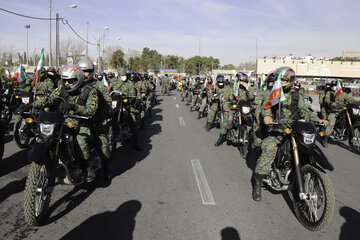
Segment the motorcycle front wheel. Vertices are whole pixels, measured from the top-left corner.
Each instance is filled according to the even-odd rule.
[[[25,132],[24,130],[26,123],[25,119],[20,116],[18,116],[22,119],[20,119],[17,121],[16,121],[14,133],[14,138],[19,148],[24,149],[28,147],[29,146],[30,138]]]
[[[24,194],[24,214],[26,223],[31,226],[39,226],[43,224],[47,216],[51,195],[51,190],[48,185],[49,181],[48,171],[44,165],[40,165],[34,162],[31,165],[27,178]]]
[[[1,111],[5,112],[6,110],[7,114],[4,113],[1,119],[1,122],[4,124],[9,124],[12,119],[12,112],[10,108],[9,110],[9,106],[5,105],[3,110]]]
[[[348,138],[349,145],[354,152],[358,154],[360,154],[360,124],[357,124],[353,125],[354,134],[353,136],[349,130],[349,140]]]
[[[248,153],[249,147],[249,131],[246,125],[242,125],[239,129],[238,137],[239,135],[238,149],[242,158],[245,159]]]
[[[306,228],[312,231],[318,231],[326,227],[330,223],[334,213],[335,199],[333,187],[329,177],[325,173],[310,165],[306,165],[301,168],[301,173],[303,177],[304,187],[304,191],[307,196],[307,200],[299,200],[298,194],[296,190],[290,191],[289,192],[290,197],[293,203],[295,214],[300,223]]]
[[[115,137],[114,132],[114,130],[112,126],[111,127],[110,125],[108,134],[107,138],[109,147],[110,154],[113,155],[114,151],[115,153],[117,143],[116,142],[114,138]]]

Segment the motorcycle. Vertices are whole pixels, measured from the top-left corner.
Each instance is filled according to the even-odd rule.
[[[349,104],[342,106],[342,110],[338,116],[332,133],[330,134],[334,139],[338,141],[344,141],[348,140],[349,145],[355,153],[360,154],[360,104]]]
[[[37,111],[35,110],[29,110],[31,111],[21,112],[15,112],[15,115],[18,115],[16,120],[15,123],[14,138],[18,146],[23,149],[27,148],[35,143],[35,138],[37,134]],[[31,104],[33,101],[33,93],[31,92],[21,92],[16,96],[20,96],[22,104],[27,105]]]
[[[45,221],[48,212],[51,195],[56,184],[69,185],[81,185],[86,181],[88,164],[82,158],[73,128],[75,124],[70,121],[64,122],[65,118],[70,118],[82,121],[90,121],[90,117],[66,114],[62,112],[49,112],[41,111],[38,120],[40,133],[33,148],[29,151],[28,158],[31,164],[28,174],[24,195],[24,214],[27,225],[36,226],[40,225]],[[97,175],[101,167],[101,159],[96,149],[94,141],[90,141],[89,145],[91,154],[91,163],[89,164]]]
[[[4,147],[5,143],[4,143],[5,127],[4,125],[1,121],[0,123],[0,160],[1,162],[4,152]]]
[[[310,122],[295,121],[292,125],[280,121],[279,122],[269,123],[283,131],[283,138],[280,144],[273,164],[270,172],[262,181],[276,191],[288,191],[291,200],[298,220],[304,227],[312,231],[317,231],[327,226],[330,222],[334,213],[335,197],[333,187],[329,176],[326,174],[325,169],[331,171],[335,168],[330,163],[316,144],[316,135],[318,134],[314,124]]]
[[[13,92],[13,88],[11,85],[7,85],[5,88],[5,89],[1,95],[0,107],[1,111],[1,122],[6,125],[7,124],[12,120],[12,114],[13,116],[12,110],[12,106]]]
[[[110,95],[112,99],[112,108],[113,112],[109,130],[108,139],[110,147],[110,151],[113,152],[116,148],[118,142],[122,144],[131,137],[130,127],[128,123],[128,118],[131,117],[130,112],[131,102],[135,101],[136,96],[125,96],[119,91],[112,91]]]
[[[233,120],[232,128],[227,133],[227,139],[231,141],[234,144],[236,144],[241,156],[245,159],[247,155],[252,142],[251,138],[252,134],[252,129],[254,121],[254,117],[251,111],[252,107],[250,101],[240,101],[239,103],[235,103],[232,105],[232,109],[235,113]]]

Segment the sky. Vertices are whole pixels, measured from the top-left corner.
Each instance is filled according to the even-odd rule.
[[[166,55],[177,55],[186,58],[199,55],[199,44],[201,56],[214,57],[220,59],[220,65],[231,64],[238,65],[243,62],[254,61],[258,57],[285,56],[289,54],[300,57],[310,54],[316,57],[332,57],[341,56],[343,50],[360,50],[360,19],[359,15],[360,1],[352,0],[246,0],[101,0],[52,0],[54,18],[57,11],[61,17],[65,17],[81,37],[86,38],[86,22],[89,21],[89,41],[93,43],[98,36],[105,34],[105,45],[119,45],[124,49],[136,49],[140,51],[145,47],[156,50],[160,53]],[[26,30],[23,25],[30,24],[29,35],[29,53],[40,52],[41,48],[49,49],[49,21],[43,21],[24,18],[0,11],[0,26],[1,30],[0,47],[12,48],[20,52],[26,51]],[[0,8],[31,16],[49,18],[49,0],[0,0]],[[66,25],[60,24],[60,39],[66,39],[71,38],[80,40]],[[88,45],[91,58],[96,59],[96,46]],[[52,25],[52,48],[55,52],[55,21]],[[65,8],[76,3],[77,9]],[[110,27],[106,31],[103,27]]]

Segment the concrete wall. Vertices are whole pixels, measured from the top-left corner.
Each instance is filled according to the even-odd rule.
[[[320,78],[321,77],[328,78],[326,77],[335,78],[360,78],[360,62],[347,62],[319,60],[309,61],[297,60],[275,59],[266,59],[262,58],[257,60],[257,74],[260,75],[264,72],[266,74],[275,69],[284,66],[288,66],[294,69],[297,76],[310,77]]]

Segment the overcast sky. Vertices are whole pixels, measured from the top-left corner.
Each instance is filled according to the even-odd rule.
[[[188,58],[199,54],[199,39],[201,39],[201,56],[212,56],[220,59],[221,66],[230,63],[236,65],[250,60],[254,61],[256,54],[256,38],[258,49],[257,53],[258,57],[278,55],[282,56],[291,53],[297,56],[304,56],[310,53],[317,57],[330,57],[341,56],[344,49],[360,50],[360,1],[348,0],[256,0],[249,1],[237,0],[103,0],[53,0],[53,18],[58,11],[60,16],[69,19],[70,23],[81,36],[86,37],[86,22],[89,21],[89,41],[95,42],[94,38],[105,33],[106,37],[105,44],[120,45],[125,49],[130,48],[141,50],[145,47],[155,49],[162,54],[169,54],[182,56]],[[49,22],[23,18],[0,11],[0,25],[1,29],[0,46],[12,46],[20,52],[26,51],[26,31],[23,25],[30,24],[29,35],[29,52],[38,51],[42,48],[48,49],[49,41]],[[0,7],[12,11],[36,17],[49,17],[49,0],[1,0]],[[60,24],[60,37],[78,39],[67,26]],[[89,46],[90,57],[96,58],[96,46]],[[52,24],[53,52],[55,51],[55,23]],[[56,11],[56,10],[76,3],[77,9],[66,8]],[[104,31],[105,25],[111,28]]]

